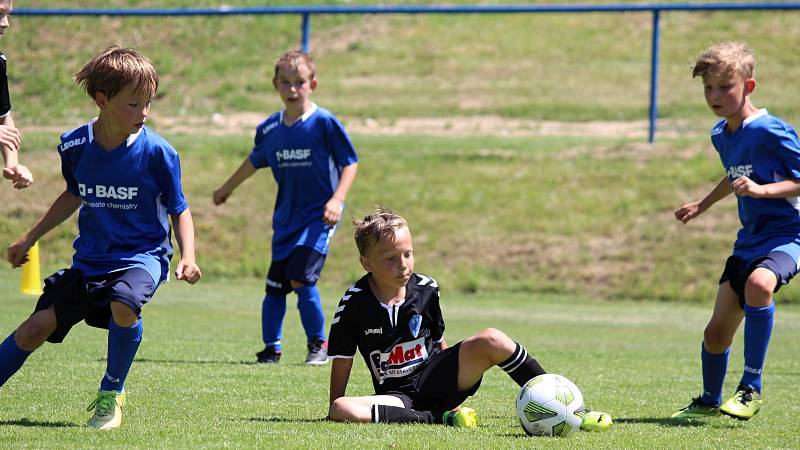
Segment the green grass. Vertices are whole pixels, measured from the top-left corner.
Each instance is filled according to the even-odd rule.
[[[646,120],[648,107],[651,18],[650,13],[595,13],[587,14],[312,16],[312,47],[318,63],[320,86],[316,95],[319,102],[343,116],[380,118],[479,115],[574,121],[601,120]],[[280,106],[270,84],[273,60],[281,53],[300,44],[300,18],[295,15],[281,16],[253,16],[158,18],[82,17],[15,17],[12,29],[3,37],[2,48],[9,55],[12,90],[16,99],[15,110],[23,125],[60,123],[93,113],[91,105],[72,84],[71,77],[91,55],[112,44],[136,47],[154,60],[162,75],[162,115],[195,117],[237,111],[272,111]],[[699,81],[690,79],[690,60],[715,41],[746,37],[758,55],[758,86],[753,101],[792,121],[800,120],[800,93],[787,88],[800,76],[800,68],[791,56],[796,53],[798,12],[663,12],[659,97],[661,118],[688,121],[708,117]],[[168,7],[205,6],[186,0],[158,1],[95,0],[80,2],[82,7]],[[73,1],[35,0],[18,7],[76,7]],[[350,1],[267,2],[272,5],[301,4],[375,4],[369,0]],[[225,1],[230,6],[264,5],[258,0]],[[530,3],[522,0],[489,3]],[[460,1],[447,3],[474,4],[479,2]]]
[[[127,383],[129,395],[123,428],[106,434],[82,427],[90,414],[82,409],[89,404],[104,369],[105,332],[78,324],[63,344],[43,346],[0,391],[0,441],[4,448],[451,448],[561,448],[567,445],[578,448],[796,448],[796,432],[790,425],[800,412],[795,393],[800,367],[791,344],[800,338],[800,309],[795,306],[780,306],[765,372],[765,403],[761,413],[748,423],[722,418],[680,425],[665,419],[700,390],[699,343],[710,305],[675,305],[647,302],[599,302],[580,297],[504,293],[473,295],[454,294],[448,285],[441,284],[448,339],[452,344],[486,327],[497,327],[524,344],[549,371],[564,374],[579,385],[590,407],[607,411],[617,420],[611,432],[603,434],[580,433],[566,440],[527,437],[515,422],[514,399],[518,387],[498,369],[489,370],[478,393],[466,403],[480,412],[483,426],[472,431],[440,427],[336,424],[321,420],[326,415],[329,368],[304,367],[304,339],[295,308],[289,308],[286,321],[285,354],[279,366],[257,366],[251,363],[259,346],[260,281],[206,280],[194,287],[172,282],[162,287],[153,302],[145,308],[145,337]],[[0,305],[0,329],[3,337],[29,314],[35,299],[16,293],[16,273],[2,268],[0,282],[6,295]],[[365,364],[357,358],[347,394],[371,394],[371,385]],[[741,373],[741,336],[733,348],[725,394],[730,396]],[[324,309],[329,320],[344,285],[324,284]]]

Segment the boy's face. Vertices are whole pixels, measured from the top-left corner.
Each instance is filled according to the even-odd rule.
[[[12,11],[13,4],[11,0],[0,0],[0,35],[4,34],[6,29],[10,26],[9,15]]]
[[[128,134],[133,134],[139,131],[143,126],[149,113],[151,101],[151,95],[148,93],[135,91],[135,84],[129,83],[117,94],[109,99],[104,93],[97,93],[96,97],[96,101],[105,119],[116,128]]]
[[[705,98],[707,103],[713,112],[719,117],[732,118],[740,114],[746,102],[748,96],[753,90],[755,86],[755,80],[751,79],[745,80],[742,76],[737,73],[727,73],[722,71],[715,73],[708,73],[703,76],[703,81]]]
[[[407,284],[414,267],[413,249],[411,235],[407,226],[395,230],[393,242],[387,239],[379,239],[370,250],[368,255],[360,257],[361,264],[366,271],[371,272],[373,280],[379,287],[388,288],[401,288]]]
[[[303,64],[299,64],[296,68],[289,64],[281,64],[278,68],[277,73],[273,80],[273,85],[278,92],[287,110],[293,111],[302,110],[309,101],[312,91],[316,88],[317,82],[312,76],[310,69]]]

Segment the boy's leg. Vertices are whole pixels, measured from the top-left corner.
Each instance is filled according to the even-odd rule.
[[[291,288],[297,293],[298,299],[297,305],[307,338],[308,353],[305,364],[316,365],[322,365],[328,362],[325,334],[325,327],[324,314],[322,310],[320,294],[316,286],[325,262],[326,256],[309,247],[301,246],[294,249],[290,255],[286,270],[286,276],[290,281]]]
[[[20,369],[29,355],[45,342],[48,336],[56,330],[56,318],[53,305],[46,309],[38,311],[25,320],[16,331],[10,334],[0,345],[0,386],[4,385],[6,381]]]
[[[328,418],[333,421],[350,422],[374,422],[374,407],[378,405],[389,406],[401,409],[405,409],[405,403],[399,398],[392,395],[375,395],[371,396],[349,397],[341,397],[335,400],[330,406]]]
[[[266,347],[269,347],[277,353],[281,353],[282,326],[286,310],[286,296],[281,294],[267,293],[264,298],[262,304],[262,339]]]
[[[457,387],[459,391],[465,391],[473,387],[481,378],[484,372],[496,364],[500,367],[521,387],[528,381],[536,376],[546,373],[537,360],[529,356],[524,348],[499,330],[488,328],[465,340],[460,344]]]
[[[107,369],[100,385],[100,391],[115,391],[122,394],[124,388],[124,383],[142,339],[143,329],[143,322],[133,310],[126,304],[116,301],[111,302],[112,317],[109,321]]]
[[[740,384],[750,387],[761,393],[761,375],[773,326],[775,307],[772,297],[774,289],[777,284],[777,279],[774,273],[768,269],[760,267],[751,274],[745,286],[745,298],[744,313],[745,317],[744,340],[744,358],[745,362],[744,371]]]

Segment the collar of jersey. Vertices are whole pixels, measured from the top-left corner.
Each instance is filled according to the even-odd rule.
[[[126,148],[129,148],[135,141],[141,133],[144,128],[143,126],[135,133],[128,136],[126,140]],[[94,139],[93,132],[93,125],[98,119],[98,117],[94,117],[90,122],[86,124],[88,131],[88,142],[92,143]]]
[[[317,104],[311,102],[311,108],[294,122],[291,124],[293,125],[299,122],[303,122],[307,120],[310,116],[316,112],[318,108]],[[286,110],[284,108],[280,113],[280,123],[285,125],[283,118],[284,114]]]

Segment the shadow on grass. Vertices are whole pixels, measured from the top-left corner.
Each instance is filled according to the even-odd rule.
[[[0,426],[14,426],[31,427],[54,428],[79,427],[79,425],[73,423],[63,422],[35,421],[25,418],[15,420],[6,420],[0,421]]]
[[[701,419],[688,419],[662,418],[642,417],[644,418],[614,418],[614,423],[652,424],[674,427],[700,427],[723,428],[734,428],[738,425],[738,421],[727,422],[733,420],[724,417]],[[725,422],[721,422],[716,419],[718,419]]]
[[[163,364],[186,364],[209,365],[221,365],[225,364],[230,365],[256,365],[256,361],[246,361],[224,360],[188,360],[166,359],[156,359],[144,358],[140,359],[136,358],[134,362],[148,364],[148,363]],[[106,357],[95,360],[99,362],[106,362]]]
[[[327,418],[316,418],[312,419],[306,418],[295,418],[273,417],[249,417],[251,418],[235,419],[236,420],[243,420],[253,422],[280,423],[315,423],[328,422]]]

